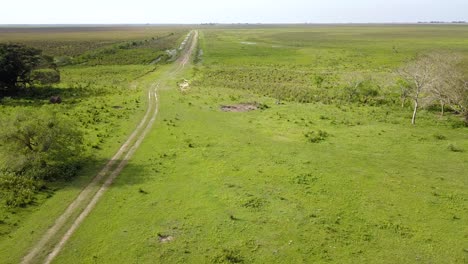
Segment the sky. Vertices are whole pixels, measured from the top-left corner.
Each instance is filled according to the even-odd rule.
[[[354,23],[409,22],[428,21],[455,21],[468,20],[468,0],[231,0],[227,1],[219,0],[84,0],[77,1],[62,0],[4,0],[0,5],[0,24],[114,24],[175,23],[179,24],[206,23]]]

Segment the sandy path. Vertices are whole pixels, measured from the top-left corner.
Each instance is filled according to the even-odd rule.
[[[48,255],[44,263],[51,263],[58,254],[68,240],[83,221],[89,214],[107,189],[109,188],[113,181],[121,172],[142,142],[146,135],[150,131],[158,113],[158,106],[157,87],[153,88],[148,91],[149,100],[147,110],[142,120],[127,140],[118,151],[91,182],[68,207],[66,210],[47,231],[37,244],[31,250],[23,259],[21,263],[26,264],[35,261],[39,254],[48,248],[47,246],[56,235],[58,231],[62,229],[72,215],[78,212],[79,208],[86,207],[73,222],[66,232]],[[184,52],[177,61],[177,68],[173,73],[179,72],[190,61],[191,55],[196,47],[198,38],[198,32],[194,31],[191,40],[191,45],[189,49],[185,49]],[[101,180],[110,173],[111,173],[99,189],[94,193],[95,189],[99,187]],[[114,164],[121,160],[117,167],[113,170]],[[85,203],[88,199],[92,199],[89,202]],[[134,142],[137,136],[139,138]]]
[[[180,72],[185,66],[187,64],[190,62],[191,56],[195,50],[197,46],[198,35],[198,31],[194,30],[196,31],[192,31],[192,37],[190,41],[190,45],[189,49],[185,51],[177,61],[178,65],[177,69],[175,70],[174,74]]]

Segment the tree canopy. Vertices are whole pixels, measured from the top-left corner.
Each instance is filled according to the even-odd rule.
[[[0,162],[0,169],[16,173],[18,175],[24,175],[46,180],[57,178],[67,178],[72,177],[76,169],[76,164],[82,153],[82,144],[83,136],[79,129],[75,126],[73,122],[48,109],[44,109],[34,111],[30,110],[20,112],[13,117],[1,121],[3,125],[0,129],[0,137],[3,139],[0,142],[0,156],[4,162]]]
[[[10,44],[0,43],[0,96],[9,95],[17,95],[21,88],[31,85],[35,78],[39,78],[38,82],[42,84],[47,83],[47,80],[52,80],[52,83],[60,79],[57,75],[59,73],[51,57],[43,55],[41,50],[19,44]],[[52,69],[54,73],[49,72],[40,74],[31,74],[38,69]],[[45,78],[46,73],[48,75],[56,75],[52,78]]]

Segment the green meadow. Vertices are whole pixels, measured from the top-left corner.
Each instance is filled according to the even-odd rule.
[[[468,61],[468,27],[464,25],[323,25],[269,26],[246,26],[204,26],[199,28],[199,44],[192,63],[181,72],[173,73],[171,64],[160,65],[141,59],[138,64],[114,62],[121,60],[101,47],[75,55],[93,65],[97,60],[82,54],[97,54],[109,62],[94,66],[77,64],[62,67],[63,81],[55,88],[62,89],[66,99],[60,107],[75,117],[85,131],[89,151],[95,157],[75,180],[58,185],[48,199],[44,192],[38,203],[12,213],[0,210],[5,216],[0,226],[4,231],[0,238],[0,259],[16,264],[105,161],[110,158],[141,117],[146,103],[145,90],[152,84],[159,82],[159,113],[154,127],[128,164],[56,258],[53,263],[464,263],[468,261],[468,130],[459,114],[449,109],[443,117],[437,106],[427,105],[419,112],[416,125],[411,125],[412,106],[410,100],[402,103],[395,70],[418,55],[434,51],[458,52]],[[2,99],[0,113],[11,113],[22,107],[41,107],[48,99]],[[245,103],[256,106],[257,110],[244,112],[222,111],[223,106],[234,106]],[[185,78],[190,86],[182,91],[178,85]],[[366,84],[354,89],[350,88],[357,82]],[[139,51],[135,48],[135,58],[140,58]]]

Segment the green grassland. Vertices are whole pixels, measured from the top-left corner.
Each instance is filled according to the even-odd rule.
[[[84,133],[85,155],[81,170],[75,179],[68,181],[63,180],[47,183],[44,189],[38,191],[33,204],[23,208],[10,208],[4,207],[3,199],[0,209],[0,263],[17,263],[22,257],[97,173],[131,133],[143,115],[146,108],[147,100],[146,91],[153,83],[165,61],[151,65],[139,57],[134,56],[132,61],[128,60],[115,62],[115,57],[109,56],[101,60],[85,57],[92,53],[100,54],[103,49],[110,49],[117,45],[124,46],[130,42],[131,47],[121,50],[145,50],[145,60],[156,54],[164,53],[167,48],[175,49],[188,31],[180,28],[148,28],[115,28],[103,30],[93,29],[86,30],[73,28],[55,29],[52,35],[44,34],[44,29],[35,29],[20,34],[18,28],[8,33],[6,29],[1,29],[2,41],[17,42],[43,49],[46,54],[58,57],[62,55],[58,48],[65,49],[67,55],[74,55],[77,51],[85,54],[76,53],[82,63],[59,68],[61,75],[61,83],[51,86],[43,86],[32,89],[20,97],[0,99],[0,116],[4,118],[15,115],[23,110],[44,108],[68,117],[78,124]],[[58,95],[63,99],[61,104],[49,105],[49,97]],[[109,47],[101,48],[100,43],[112,43]],[[67,47],[61,46],[65,40]],[[87,46],[88,42],[97,44]],[[149,44],[146,39],[154,41]],[[136,43],[134,48],[131,43]]]
[[[433,50],[453,50],[467,54],[467,26],[331,26],[279,27],[201,29],[198,64],[174,79],[166,78],[166,90],[160,91],[161,105],[157,124],[129,164],[57,258],[54,263],[307,263],[465,263],[468,259],[467,199],[468,131],[454,113],[441,118],[436,110],[426,109],[420,112],[417,126],[410,126],[411,105],[400,106],[392,71],[417,54]],[[345,92],[346,76],[356,72],[370,79],[378,96],[350,101]],[[220,106],[244,102],[259,102],[269,107],[244,113],[222,112]],[[175,85],[183,76],[193,83],[188,91],[180,92]],[[319,85],[315,81],[318,74],[326,80]],[[160,238],[168,236],[174,239],[162,244]],[[276,105],[278,96],[283,101]]]

